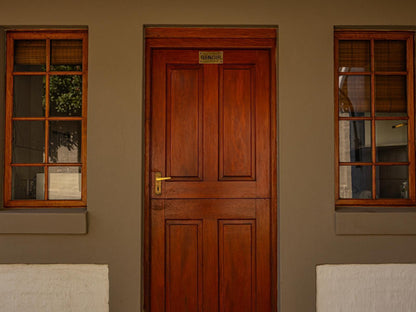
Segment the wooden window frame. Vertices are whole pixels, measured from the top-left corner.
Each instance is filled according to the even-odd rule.
[[[415,165],[414,102],[414,32],[408,31],[360,31],[338,30],[334,32],[334,65],[335,131],[335,203],[337,207],[341,206],[367,206],[390,207],[398,206],[405,207],[415,206],[416,202],[415,185]],[[408,162],[376,162],[375,120],[399,120],[408,121],[408,136],[407,140],[408,146]],[[407,91],[407,117],[379,117],[375,116],[375,75],[405,75],[407,79],[406,83]],[[339,120],[367,120],[371,122],[371,162],[341,162],[339,154]],[[343,117],[339,117],[339,75],[364,75],[370,77],[371,81],[371,86],[370,90],[371,98],[371,117],[353,117],[355,116]],[[389,166],[398,165],[408,165],[409,173],[408,177],[409,193],[408,198],[380,199],[376,199],[376,165],[382,165]],[[371,166],[372,174],[372,199],[350,199],[340,198],[340,167],[343,165],[365,165]],[[387,71],[379,72],[375,71],[375,61],[374,44],[375,40],[406,40],[406,71],[397,72]],[[339,71],[339,40],[365,40],[370,41],[370,71],[351,72],[347,73]]]
[[[4,208],[59,208],[86,207],[87,187],[86,179],[87,171],[87,109],[88,57],[88,31],[83,29],[69,30],[20,30],[11,30],[6,32],[6,101],[5,124],[5,160],[4,183]],[[48,152],[48,121],[81,121],[81,161],[76,163],[50,163],[46,155],[43,163],[24,163],[12,164],[12,126],[13,120],[37,120],[45,122],[45,156]],[[82,76],[82,109],[81,116],[73,117],[49,117],[49,77],[54,75],[78,75]],[[45,115],[42,117],[13,117],[13,77],[19,75],[23,76],[36,75],[43,75],[46,77],[45,100]],[[48,169],[51,167],[61,167],[63,166],[67,167],[72,166],[81,168],[81,200],[75,200],[65,199],[63,200],[48,200]],[[44,168],[45,182],[45,200],[25,199],[12,200],[12,166],[31,166]],[[14,40],[46,40],[46,70],[41,72],[14,72]],[[51,52],[50,47],[51,40],[82,40],[82,71],[51,71],[50,66]]]

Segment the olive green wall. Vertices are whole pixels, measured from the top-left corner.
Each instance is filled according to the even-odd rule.
[[[143,173],[143,24],[218,25],[275,25],[279,27],[278,56],[279,217],[279,234],[280,312],[309,312],[315,310],[315,265],[323,263],[365,263],[416,262],[416,236],[359,236],[337,236],[335,232],[334,191],[333,94],[333,25],[416,25],[416,2],[412,0],[352,0],[348,1],[330,0],[258,0],[254,1],[246,0],[143,0],[95,1],[3,0],[0,6],[0,25],[86,25],[89,29],[88,164],[88,197],[89,231],[88,235],[0,235],[0,263],[108,263],[110,272],[110,312],[140,311]]]

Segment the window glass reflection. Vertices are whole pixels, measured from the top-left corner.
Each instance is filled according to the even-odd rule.
[[[35,121],[19,120],[13,122],[12,154],[12,163],[26,163],[30,164],[37,163],[44,163],[45,136],[45,132],[44,127],[45,123],[42,121]]]
[[[12,167],[12,200],[44,200],[44,167]]]
[[[371,121],[365,120],[347,121],[343,120],[339,122],[339,157],[341,162],[371,162],[372,158],[371,151]]]
[[[340,166],[339,189],[340,194],[340,198],[347,199],[372,199],[372,166]]]
[[[70,167],[60,166],[58,167],[49,167],[49,178],[48,199],[53,200],[81,200],[81,167]]]
[[[347,117],[352,116],[354,117],[371,116],[371,80],[370,76],[352,76],[341,75],[339,78],[339,111],[341,117]]]
[[[45,81],[46,77],[42,75],[38,76],[31,76],[14,76],[13,89],[14,96],[13,99],[13,117],[43,117],[45,112]]]
[[[82,76],[78,75],[51,75],[50,78],[49,92],[50,102],[50,116],[59,116],[63,117],[68,116],[82,116]]]
[[[408,144],[407,133],[408,129],[406,120],[376,120],[376,161],[381,162],[408,162],[408,150],[407,146]]]
[[[376,166],[376,180],[377,192],[376,197],[385,199],[390,198],[403,198],[405,199],[409,197],[408,170],[408,166],[402,165],[404,166]]]
[[[81,130],[82,126],[82,121],[51,121],[49,124],[49,162],[54,163],[77,163],[81,162],[81,138],[82,134]]]

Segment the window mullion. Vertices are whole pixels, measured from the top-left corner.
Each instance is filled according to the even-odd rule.
[[[49,102],[50,80],[49,76],[50,70],[50,40],[48,37],[46,40],[46,78],[45,89],[45,118],[46,116],[45,123],[45,155],[44,160],[45,164],[44,171],[44,199],[46,200],[49,198],[48,193],[49,176],[48,171],[49,167],[47,166],[48,162],[49,148],[49,123],[48,119],[50,110],[49,107],[50,103]]]
[[[370,46],[371,73],[371,106],[372,128],[372,140],[371,138],[372,144],[372,199],[376,199],[376,165],[375,167],[376,159],[376,140],[375,117],[375,69],[374,46],[374,39],[371,39]]]
[[[414,184],[415,186],[415,137],[414,118],[415,120],[414,111],[414,57],[413,59],[414,51],[414,41],[412,36],[407,41],[406,49],[407,48],[406,54],[407,68],[407,94],[408,120],[408,149],[409,171],[409,184],[409,197],[413,202],[416,198],[415,189]]]
[[[88,48],[87,35],[85,34],[83,38],[83,42],[82,65],[82,118],[83,118],[81,127],[82,131],[81,148],[82,153],[81,156],[81,175],[82,197],[81,199],[85,201],[87,192],[87,173],[86,169],[87,157],[87,117],[87,102],[88,70]]]

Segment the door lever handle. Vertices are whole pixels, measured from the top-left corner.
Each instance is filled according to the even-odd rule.
[[[172,178],[170,177],[162,177],[161,173],[160,172],[156,172],[155,175],[155,194],[157,195],[161,195],[162,191],[161,185],[161,181],[168,180]]]
[[[156,177],[156,181],[162,181],[171,179],[171,177]]]

